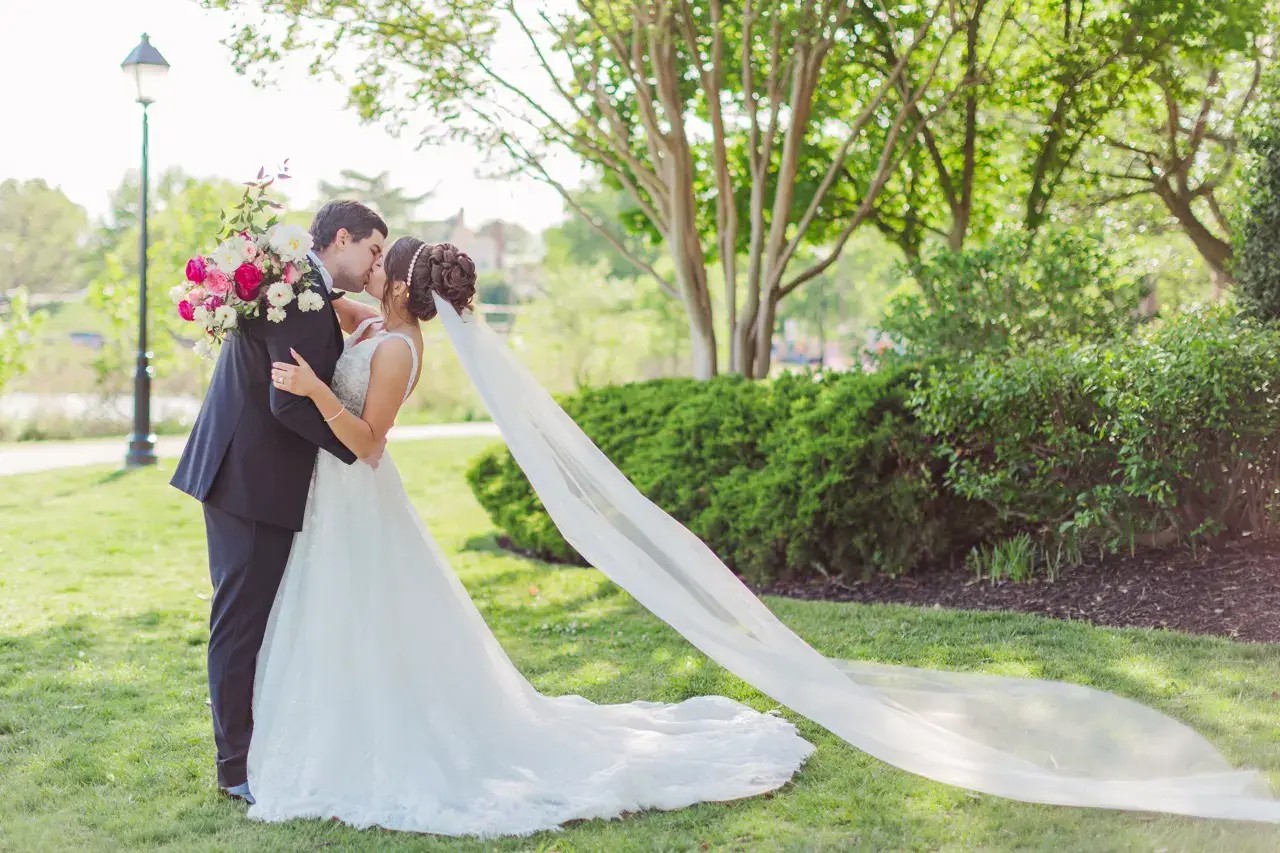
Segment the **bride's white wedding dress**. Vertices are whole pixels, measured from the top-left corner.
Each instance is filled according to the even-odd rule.
[[[606,818],[641,809],[669,809],[760,794],[785,785],[814,749],[786,720],[721,697],[702,697],[671,705],[643,702],[602,706],[576,696],[544,697],[529,684],[504,653],[413,507],[388,453],[376,470],[359,463],[349,466],[320,453],[302,531],[295,540],[260,653],[254,704],[255,728],[247,766],[256,801],[248,816],[263,821],[336,817],[352,825],[455,835],[527,834],[581,818]],[[336,369],[332,388],[350,412],[362,412],[373,354],[379,346],[414,346],[408,337],[382,332],[348,346]]]

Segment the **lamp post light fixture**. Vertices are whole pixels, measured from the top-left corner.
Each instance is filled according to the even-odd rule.
[[[170,66],[144,33],[140,42],[122,63],[122,68],[136,88],[136,100],[142,107],[142,134],[139,270],[139,312],[138,345],[134,389],[134,421],[126,458],[126,468],[134,468],[156,464],[155,442],[150,423],[151,382],[153,374],[147,340],[148,202],[148,108],[156,98]]]

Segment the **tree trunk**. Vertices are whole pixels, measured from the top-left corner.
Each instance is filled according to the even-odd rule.
[[[772,338],[776,322],[777,308],[781,286],[781,281],[769,281],[764,288],[763,297],[753,335],[754,360],[751,371],[745,374],[751,378],[758,379],[766,379],[770,373],[772,354]]]
[[[691,224],[681,232],[668,235],[667,242],[675,268],[676,278],[689,322],[693,376],[704,381],[717,375],[717,351],[712,309],[707,283],[705,260],[696,229]]]
[[[1157,193],[1170,212],[1174,216],[1209,268],[1215,299],[1219,299],[1234,283],[1234,278],[1230,270],[1234,256],[1232,244],[1216,235],[1198,218],[1189,201],[1167,185],[1157,187]]]

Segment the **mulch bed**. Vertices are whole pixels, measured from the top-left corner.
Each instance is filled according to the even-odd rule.
[[[1021,583],[978,581],[968,571],[948,570],[899,578],[878,578],[863,582],[825,581],[775,584],[756,592],[798,598],[934,606],[960,610],[1011,611],[1084,621],[1103,626],[1161,628],[1191,633],[1226,636],[1240,641],[1280,643],[1280,541],[1242,541],[1192,553],[1185,551],[1149,551],[1132,556],[1114,557],[1073,569],[1054,582],[1034,581]]]

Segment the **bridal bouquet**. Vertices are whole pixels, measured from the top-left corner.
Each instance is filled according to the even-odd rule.
[[[264,311],[269,322],[282,322],[294,302],[298,311],[316,311],[324,307],[323,297],[308,288],[303,278],[311,269],[307,256],[312,246],[312,237],[304,227],[279,222],[269,211],[282,208],[265,195],[276,179],[288,179],[287,164],[277,175],[268,178],[262,169],[256,180],[247,182],[243,197],[230,216],[224,211],[222,215],[223,228],[217,246],[209,255],[196,255],[187,262],[184,283],[174,287],[170,294],[182,319],[197,324],[205,333],[194,348],[203,356],[209,356],[243,318],[259,317]]]

